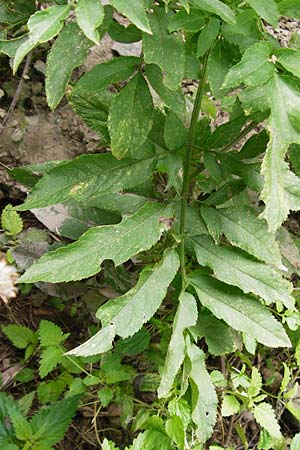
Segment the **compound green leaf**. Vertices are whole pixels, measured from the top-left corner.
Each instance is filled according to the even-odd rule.
[[[218,40],[209,55],[207,68],[208,78],[210,84],[210,88],[215,98],[221,98],[225,95],[225,91],[222,87],[225,77],[231,67],[233,63],[233,58],[232,47],[225,41]]]
[[[8,40],[4,40],[5,36],[0,41],[0,53],[3,53],[11,58],[14,58],[17,50],[20,45],[24,43],[27,39],[27,37],[26,36],[22,36],[18,38]]]
[[[48,172],[44,176],[35,186],[23,205],[19,206],[18,210],[22,211],[34,208],[39,208],[75,199],[80,202],[84,202],[88,199],[104,194],[112,193],[133,187],[141,183],[141,180],[148,179],[151,175],[156,163],[155,158],[149,158],[141,160],[135,160],[125,159],[120,161],[114,158],[110,153],[105,154],[82,155],[72,160],[62,164]]]
[[[167,148],[173,150],[178,149],[186,143],[188,135],[188,132],[184,125],[175,112],[171,111],[167,114],[165,123],[164,134],[164,138]]]
[[[57,402],[53,405],[47,408],[41,410],[33,416],[30,422],[33,432],[33,441],[42,447],[39,448],[50,448],[60,441],[63,437],[78,407],[80,396],[72,396],[74,397],[69,397]]]
[[[35,342],[35,333],[30,329],[28,327],[14,324],[10,324],[2,328],[2,332],[6,335],[13,345],[19,349],[24,349],[30,344],[34,342]]]
[[[273,0],[247,0],[247,2],[256,12],[259,16],[267,22],[269,23],[275,28],[278,26],[279,14],[278,8],[276,2]]]
[[[295,19],[300,19],[300,5],[298,0],[284,0],[280,1],[278,6],[280,14],[286,16],[291,17]]]
[[[68,334],[64,334],[59,326],[54,323],[47,320],[43,320],[40,322],[39,331],[39,338],[41,346],[44,347],[56,345],[58,345],[64,342],[68,336]]]
[[[11,409],[13,410],[9,411],[9,416],[12,422],[16,437],[20,440],[23,441],[30,441],[32,437],[33,431],[30,425],[30,424],[24,416],[16,409]]]
[[[39,374],[41,378],[45,378],[62,360],[62,350],[59,348],[55,346],[49,346],[42,351],[40,359]]]
[[[299,450],[300,448],[300,435],[298,432],[298,434],[293,437],[295,438],[293,438],[291,443],[290,450]]]
[[[286,69],[297,77],[300,78],[300,52],[299,50],[287,49],[282,49],[279,53],[279,55],[278,62]]]
[[[158,397],[161,398],[169,396],[176,375],[185,358],[185,338],[184,333],[185,329],[196,324],[198,312],[195,298],[190,293],[183,293],[179,299],[179,304],[174,321],[173,331],[169,345],[161,379],[160,385],[158,389]]]
[[[148,79],[152,87],[156,92],[168,108],[177,113],[179,117],[184,117],[186,109],[185,100],[184,96],[181,90],[173,91],[167,88],[163,82],[163,77],[161,69],[155,64],[145,65],[145,72]]]
[[[60,32],[63,27],[63,22],[68,16],[71,9],[71,5],[56,5],[35,13],[30,18],[27,25],[30,32],[27,39],[18,49],[14,58],[13,71],[15,74],[24,57],[34,48],[40,43],[44,43],[55,37]]]
[[[103,89],[112,84],[125,80],[131,76],[136,69],[141,59],[131,56],[116,58],[110,61],[96,65],[90,71],[83,75],[72,89],[72,93],[86,95],[90,95]]]
[[[282,263],[281,256],[278,244],[275,239],[274,235],[268,232],[267,225],[265,221],[259,219],[254,209],[248,206],[236,206],[238,207],[221,208],[217,210],[219,216],[222,224],[222,230],[228,240],[234,245],[249,253],[259,259],[277,267],[284,270],[285,268]]]
[[[67,246],[48,253],[30,267],[30,269],[20,278],[20,282],[33,282],[40,281],[59,282],[77,280],[89,277],[99,272],[101,263],[106,259],[110,259],[114,261],[115,265],[119,265],[131,258],[133,256],[152,247],[160,238],[163,232],[169,229],[170,225],[168,219],[172,218],[173,214],[172,210],[160,204],[154,203],[147,203],[130,217],[125,217],[120,224],[94,227],[86,232],[78,241]]]
[[[123,26],[123,25],[116,21],[113,21],[110,26],[108,30],[108,33],[113,40],[119,42],[128,44],[129,43],[137,42],[141,40],[142,38],[142,34],[141,32],[135,25],[131,24],[127,26]]]
[[[205,365],[205,353],[197,346],[191,343],[189,336],[186,336],[186,349],[187,355],[190,365],[189,379],[190,381],[192,397],[192,419],[196,426],[196,435],[201,442],[206,442],[212,434],[216,419],[217,407],[218,401],[214,386]]]
[[[48,105],[53,110],[55,109],[63,97],[73,70],[77,67],[83,64],[86,58],[88,51],[92,44],[84,35],[75,22],[71,22],[64,28],[53,45],[47,59],[46,80],[46,92]]]
[[[155,449],[166,450],[170,450],[171,442],[170,438],[160,430],[154,429],[149,429],[144,432],[139,434],[137,438],[133,441],[133,445],[130,448],[130,450],[150,450]]]
[[[196,326],[193,330],[197,333],[197,337],[200,338],[204,337],[209,350],[209,353],[215,356],[219,356],[234,352],[236,350],[236,346],[233,332],[231,328],[227,324],[213,316],[207,309],[203,309],[199,314],[198,321]]]
[[[130,0],[130,2],[127,0],[111,0],[111,4],[121,13],[125,15],[131,22],[144,32],[148,33],[152,33],[150,24],[145,11],[145,7],[144,0]]]
[[[269,80],[272,76],[274,71],[274,65],[269,60],[272,49],[271,45],[269,43],[259,42],[248,48],[243,55],[241,61],[230,69],[225,78],[223,86],[224,89],[232,88],[241,84],[242,83],[249,86],[255,86],[263,84]]]
[[[211,238],[204,236],[192,237],[197,258],[199,265],[211,267],[218,279],[231,285],[237,286],[246,293],[251,292],[264,299],[267,304],[275,303],[280,300],[287,308],[293,308],[294,304],[294,299],[291,294],[292,290],[292,285],[286,280],[282,278],[279,272],[263,263],[256,261],[245,253],[237,248],[221,246],[216,245]]]
[[[203,29],[199,35],[197,47],[197,57],[199,58],[203,56],[209,49],[212,45],[217,37],[219,33],[220,27],[220,20],[214,17],[211,17],[205,28]]]
[[[205,205],[201,205],[201,215],[205,223],[210,234],[213,238],[216,243],[218,242],[222,234],[222,223],[218,213],[216,209],[212,207]]]
[[[198,9],[191,9],[188,13],[188,11],[182,9],[172,16],[169,21],[168,30],[170,33],[181,30],[187,31],[192,33],[196,33],[202,29],[205,24],[205,15],[201,13]]]
[[[139,153],[143,152],[142,148],[152,128],[154,112],[153,106],[152,97],[147,84],[141,73],[137,73],[122,90],[114,100],[110,108],[108,124],[111,141],[111,147],[113,155],[120,160],[129,154],[133,157],[139,158]]]
[[[239,289],[227,285],[207,276],[194,274],[189,277],[190,281],[195,288],[198,296],[202,304],[207,308],[218,318],[223,320],[234,329],[248,334],[259,342],[270,347],[290,347],[291,343],[282,325],[276,320],[265,306],[252,296],[243,294]]]
[[[190,2],[193,6],[210,13],[215,14],[220,17],[226,22],[232,24],[236,23],[235,22],[235,15],[233,11],[229,6],[218,0],[191,0]]]
[[[167,87],[172,90],[177,90],[180,86],[181,81],[184,75],[185,61],[185,50],[183,41],[180,35],[174,34],[170,34],[168,31],[168,18],[165,12],[164,8],[155,8],[154,12],[149,16],[151,27],[153,31],[153,35],[145,34],[143,36],[143,49],[145,62],[149,64],[153,63],[158,65],[164,73],[164,82]]]
[[[105,352],[109,350],[112,346],[112,342],[116,335],[120,336],[124,339],[132,336],[142,328],[143,324],[147,322],[155,313],[161,304],[167,292],[168,287],[177,273],[179,266],[179,258],[175,250],[171,249],[166,251],[162,260],[151,269],[147,268],[141,273],[140,278],[136,286],[123,296],[113,300],[102,307],[98,310],[97,317],[101,320],[103,327],[98,333],[86,342],[68,353],[69,354],[80,356],[87,356]]]
[[[100,0],[78,0],[75,10],[77,22],[79,26],[82,30],[88,39],[89,39],[97,44],[99,43],[99,33],[97,29],[103,21],[104,17],[104,8]]]
[[[269,98],[271,109],[271,114],[268,125],[270,132],[270,140],[262,165],[262,174],[264,178],[264,186],[261,197],[266,206],[264,211],[261,216],[265,218],[268,224],[270,232],[275,232],[286,218],[290,209],[297,210],[300,206],[300,180],[291,172],[285,158],[286,153],[290,144],[295,143],[300,144],[300,97],[298,91],[290,81],[279,75],[275,74],[273,79],[269,82]]]
[[[279,425],[276,419],[274,410],[270,404],[264,403],[256,404],[254,407],[253,413],[256,420],[262,427],[268,431],[268,432],[273,438],[278,439],[282,438],[282,436]]]

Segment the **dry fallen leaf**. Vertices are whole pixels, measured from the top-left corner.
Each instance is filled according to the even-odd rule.
[[[16,268],[12,265],[7,264],[6,258],[0,254],[0,298],[6,303],[8,303],[10,299],[15,298],[17,294],[18,290],[15,285],[18,275]]]

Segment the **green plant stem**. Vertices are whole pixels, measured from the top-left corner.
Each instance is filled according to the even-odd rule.
[[[185,235],[186,215],[186,211],[189,198],[190,175],[193,152],[193,147],[195,140],[198,120],[205,91],[205,87],[207,75],[207,66],[209,51],[205,55],[203,66],[202,75],[198,87],[193,109],[191,119],[188,136],[188,140],[184,165],[183,181],[182,185],[181,196],[180,228],[180,233],[181,239],[179,251],[182,279],[182,287],[185,288],[187,283],[186,277],[185,258]]]
[[[221,153],[225,152],[235,145],[239,143],[243,138],[247,136],[249,132],[253,130],[258,124],[257,122],[251,121],[241,132],[240,134],[227,144],[220,148],[216,153]]]

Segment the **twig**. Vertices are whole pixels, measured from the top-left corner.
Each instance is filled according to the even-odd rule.
[[[30,65],[32,56],[31,52],[27,55],[21,78],[12,101],[0,127],[0,135],[1,135],[11,116],[15,108],[20,96],[26,76],[29,70]]]

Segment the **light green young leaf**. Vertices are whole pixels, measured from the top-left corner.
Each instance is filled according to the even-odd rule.
[[[133,335],[153,316],[159,307],[167,292],[168,287],[174,278],[179,267],[179,259],[175,250],[167,250],[161,262],[156,265],[151,269],[144,269],[136,286],[123,296],[113,300],[98,310],[97,317],[102,320],[103,327],[98,333],[86,342],[68,353],[69,354],[79,356],[87,356],[105,352],[109,350],[112,346],[112,342],[116,335],[122,337],[123,339]]]
[[[160,431],[155,429],[149,429],[144,432],[139,434],[137,438],[133,441],[133,445],[130,448],[130,450],[150,450],[154,449],[165,450],[170,450],[171,442],[170,438],[167,435]]]
[[[253,367],[252,369],[250,385],[248,389],[248,395],[251,397],[256,397],[260,393],[262,386],[262,377],[260,373],[256,367]]]
[[[247,333],[259,342],[267,346],[274,347],[290,347],[291,343],[283,327],[272,315],[267,308],[260,303],[257,299],[249,295],[243,294],[239,289],[229,286],[210,277],[193,274],[188,278],[193,285],[202,304],[210,310],[217,318],[222,319],[233,328],[239,331]]]
[[[185,436],[184,427],[182,421],[179,417],[175,415],[166,421],[166,425],[165,426],[167,434],[178,447],[179,449],[183,449],[184,448]]]
[[[299,0],[283,0],[281,1],[280,1],[278,6],[280,14],[286,16],[291,17],[295,19],[300,19],[300,5],[298,1]]]
[[[228,417],[238,413],[240,409],[240,404],[236,397],[232,395],[224,395],[222,403],[221,410],[222,417]]]
[[[158,397],[161,398],[169,396],[175,377],[183,362],[185,355],[185,338],[184,333],[185,329],[196,324],[198,314],[196,300],[190,293],[183,293],[179,299],[179,305],[174,319],[173,332],[169,345],[167,354],[161,378],[160,385],[158,389]]]
[[[178,89],[184,74],[185,60],[185,50],[183,41],[180,35],[172,34],[168,33],[168,18],[164,9],[165,8],[155,8],[154,12],[150,16],[150,23],[153,31],[153,35],[145,34],[143,36],[143,49],[145,62],[149,64],[153,63],[158,65],[164,73],[164,82],[167,88],[174,91]]]
[[[233,11],[229,6],[218,0],[191,0],[190,2],[193,6],[210,13],[218,15],[222,19],[226,22],[233,24],[235,23],[235,15]]]
[[[171,33],[182,30],[193,33],[199,32],[205,25],[205,14],[203,14],[197,9],[192,9],[188,12],[182,9],[170,16],[168,27],[168,31]]]
[[[63,97],[71,75],[73,70],[77,67],[83,64],[86,58],[88,51],[92,44],[83,34],[75,22],[70,22],[62,31],[52,47],[47,59],[46,80],[46,92],[48,105],[53,110],[55,109]]]
[[[256,11],[259,16],[267,22],[269,23],[275,28],[278,26],[279,14],[278,8],[276,2],[273,0],[247,0],[247,3]]]
[[[286,69],[297,77],[300,78],[300,66],[299,62],[300,58],[300,52],[299,50],[287,49],[281,49],[279,53],[278,62]]]
[[[270,232],[275,232],[286,218],[290,210],[298,210],[300,207],[300,180],[291,172],[285,159],[285,155],[290,144],[295,143],[300,144],[300,96],[294,85],[282,76],[276,74],[269,84],[269,98],[271,109],[271,116],[269,120],[268,127],[270,131],[270,141],[262,165],[262,174],[264,178],[264,186],[261,197],[266,206],[264,212],[260,215],[265,218],[268,223]]]
[[[218,401],[214,386],[205,365],[205,355],[203,351],[194,344],[191,343],[189,336],[186,336],[186,346],[187,356],[190,366],[189,378],[191,387],[192,397],[192,419],[196,426],[196,434],[199,440],[204,443],[211,436],[216,420],[217,407]]]
[[[131,216],[123,219],[121,223],[114,225],[98,226],[89,230],[77,241],[67,246],[48,253],[30,267],[28,271],[20,278],[20,282],[29,282],[44,281],[55,282],[72,281],[90,277],[100,271],[100,266],[105,259],[110,259],[114,261],[115,265],[119,265],[126,261],[136,254],[149,249],[159,240],[163,232],[169,229],[170,226],[167,219],[172,218],[173,213],[172,209],[157,203],[147,203]]]
[[[59,348],[55,346],[49,346],[42,351],[40,359],[39,374],[41,378],[45,378],[53,369],[55,369],[58,364],[61,363],[62,359],[62,350]]]
[[[42,179],[37,183],[23,205],[20,206],[16,209],[23,211],[34,208],[40,208],[54,204],[62,203],[74,199],[83,203],[87,200],[98,197],[99,195],[112,193],[131,188],[141,183],[141,180],[146,180],[152,175],[156,162],[156,158],[150,158],[138,160],[125,159],[121,161],[117,160],[109,153],[103,154],[86,155],[82,155],[72,160],[66,162],[46,173]]]
[[[24,416],[20,413],[18,409],[11,409],[9,412],[9,416],[12,422],[13,427],[17,438],[18,439],[22,441],[30,441],[32,437],[33,433],[33,431],[30,424]]]
[[[55,37],[60,32],[63,27],[63,22],[68,16],[71,9],[71,5],[55,5],[41,11],[39,11],[30,17],[27,25],[30,32],[27,39],[18,49],[14,58],[13,71],[15,74],[24,57],[40,43],[44,43]]]
[[[65,341],[69,335],[70,334],[64,334],[59,326],[47,320],[43,320],[40,322],[39,331],[39,338],[41,346],[44,347],[56,345],[58,345]]]
[[[35,334],[32,330],[25,326],[13,324],[11,324],[2,328],[2,331],[8,338],[16,348],[20,349],[24,349],[30,344],[36,341]]]
[[[214,272],[218,279],[231,285],[237,286],[246,293],[251,292],[264,299],[267,304],[275,303],[280,300],[288,309],[293,308],[295,302],[291,293],[293,289],[291,283],[281,277],[281,274],[274,269],[266,265],[255,260],[240,250],[232,247],[218,246],[207,236],[192,237],[195,252],[199,264],[210,267]]]
[[[248,206],[236,206],[238,207],[221,208],[217,210],[222,223],[222,231],[231,244],[238,247],[259,259],[282,270],[286,270],[281,261],[281,256],[278,244],[275,239],[274,235],[268,232],[267,225],[265,221],[259,219],[254,209]]]
[[[152,34],[151,28],[149,22],[145,9],[144,0],[131,0],[129,3],[128,0],[111,0],[111,4],[121,13],[125,15],[133,24],[143,31],[147,33]]]
[[[153,123],[154,112],[153,107],[152,97],[147,84],[140,72],[131,79],[127,85],[118,95],[114,100],[110,108],[108,124],[111,141],[111,147],[113,155],[118,159],[122,159],[129,155],[134,158],[139,159],[143,154],[142,148],[151,130]]]
[[[1,226],[2,228],[7,234],[15,237],[17,235],[22,231],[23,227],[23,222],[21,218],[17,212],[13,210],[12,204],[8,204],[3,210],[1,214]]]
[[[290,450],[300,450],[300,433],[296,435],[295,435],[293,439],[292,440],[290,448]]]
[[[197,57],[199,58],[203,56],[206,52],[212,45],[217,37],[219,33],[220,25],[220,20],[214,17],[210,17],[210,18],[205,28],[200,32],[198,40],[197,49]]]
[[[186,108],[184,96],[180,88],[178,91],[172,91],[166,87],[163,81],[163,75],[161,69],[157,65],[153,64],[145,65],[145,72],[148,79],[152,87],[157,93],[166,106],[178,114],[179,117],[184,117],[185,115]]]
[[[45,409],[41,410],[32,417],[30,424],[34,433],[33,438],[34,441],[43,448],[48,448],[53,446],[62,439],[78,407],[79,400],[80,396],[72,396],[64,399]]]
[[[274,65],[269,60],[272,49],[271,44],[264,42],[259,42],[248,48],[243,55],[241,61],[230,69],[225,78],[223,86],[224,89],[232,88],[241,84],[242,83],[249,86],[258,86],[264,84],[272,77],[274,70]]]
[[[82,30],[88,39],[89,39],[97,44],[99,43],[99,33],[97,29],[103,21],[104,17],[104,8],[100,0],[78,0],[75,10],[77,22],[79,26]]]
[[[276,419],[274,411],[271,405],[264,402],[254,406],[254,416],[256,420],[262,427],[266,429],[271,436],[276,439],[280,439],[282,436],[279,425]]]

